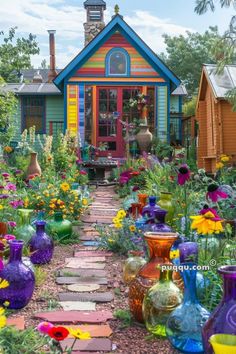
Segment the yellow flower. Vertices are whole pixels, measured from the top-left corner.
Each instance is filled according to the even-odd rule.
[[[116,217],[115,216],[112,220],[113,223],[115,224],[120,222],[120,220]]]
[[[8,287],[9,286],[9,282],[5,279],[0,278],[0,289],[3,289]]]
[[[127,215],[126,214],[125,210],[122,209],[118,211],[117,216],[117,217],[122,219],[123,218]]]
[[[7,320],[6,316],[0,316],[0,328],[2,328],[6,326]]]
[[[86,340],[91,339],[90,333],[88,332],[83,332],[79,337],[80,340]]]
[[[119,229],[122,228],[122,223],[115,223],[115,226],[114,224],[115,228]]]
[[[221,161],[224,162],[228,162],[230,159],[227,155],[223,155],[222,157],[221,155]]]
[[[2,210],[4,208],[3,205],[0,204],[0,210]]]
[[[170,251],[170,259],[180,258],[179,257],[179,250],[177,249],[178,250],[174,250]]]
[[[224,167],[224,164],[222,162],[218,162],[217,164],[216,162],[216,169],[220,169]]]
[[[8,307],[10,304],[10,302],[8,301],[6,301],[2,304],[6,307]]]
[[[0,316],[1,316],[5,313],[5,309],[2,307],[0,307]]]
[[[207,235],[208,234],[218,233],[223,231],[222,221],[214,221],[215,217],[213,213],[209,211],[210,212],[205,213],[204,215],[190,216],[191,219],[193,219],[191,226],[192,229],[196,229],[199,234]]]
[[[129,229],[131,232],[135,232],[136,231],[136,227],[134,225],[130,225],[129,228]]]
[[[109,238],[108,241],[110,243],[114,243],[115,241],[113,239]]]
[[[60,187],[64,192],[68,191],[70,188],[69,184],[66,182],[65,182],[61,184]]]
[[[83,200],[82,198],[82,204],[83,206],[87,206],[88,205],[88,201],[85,197]]]

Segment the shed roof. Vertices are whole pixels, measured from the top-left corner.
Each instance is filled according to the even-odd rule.
[[[86,0],[84,3],[84,7],[91,6],[104,6],[106,9],[106,2],[102,0]]]
[[[18,95],[61,95],[61,93],[59,89],[52,83],[31,83],[27,84],[23,83],[8,83],[10,84],[5,84],[0,87],[0,90],[4,92],[13,92]]]
[[[187,95],[187,91],[185,86],[182,84],[180,84],[171,94],[171,95],[176,96],[185,96]]]
[[[217,71],[217,65],[209,64],[204,64],[203,69],[211,86],[213,91],[216,98],[223,99],[226,97],[226,93],[230,90],[235,88],[236,86],[236,65],[226,65],[223,70],[222,74],[218,74]]]

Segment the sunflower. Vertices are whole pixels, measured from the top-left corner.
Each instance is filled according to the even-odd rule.
[[[117,218],[121,219],[125,217],[126,215],[126,211],[122,209],[120,210],[119,210],[117,214]]]
[[[61,188],[63,192],[67,192],[70,188],[69,184],[66,182],[65,182],[61,184],[60,187]]]
[[[191,225],[191,229],[196,229],[199,235],[200,234],[206,235],[208,234],[219,233],[223,231],[222,220],[214,213],[210,210],[206,208],[206,211],[200,215],[194,216],[189,217],[194,220],[193,221]]]
[[[115,228],[119,229],[122,228],[122,223],[115,223],[115,226],[114,224]]]
[[[136,230],[136,229],[135,225],[131,225],[130,224],[129,229],[131,232],[135,232]]]

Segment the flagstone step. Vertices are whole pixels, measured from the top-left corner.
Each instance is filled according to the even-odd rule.
[[[101,244],[97,241],[84,241],[83,243],[82,241],[82,246],[91,247],[97,247]]]
[[[96,303],[91,301],[71,301],[67,300],[69,301],[59,301],[59,305],[63,308],[64,311],[72,311],[76,310],[81,311],[95,311],[96,309]]]
[[[100,351],[98,352],[103,351],[108,352],[112,350],[112,343],[110,339],[106,338],[92,338],[94,339],[86,340],[76,341],[72,353],[74,353],[74,351],[78,351],[78,350],[95,352]],[[60,342],[60,343],[62,350],[64,350],[71,347],[74,341],[74,339],[70,339],[70,338]]]
[[[80,293],[87,292],[91,292],[96,291],[100,289],[100,285],[96,284],[71,284],[73,285],[68,285],[67,288],[70,291],[78,293],[78,292]],[[60,298],[60,293],[59,296]]]
[[[93,324],[106,322],[108,320],[113,319],[113,314],[109,311],[96,311],[92,312],[72,311],[53,311],[49,312],[45,312],[37,313],[32,317],[42,320],[54,323],[67,324],[73,324],[84,323]]]
[[[81,251],[76,250],[75,254],[74,252],[74,257],[99,257],[103,256],[105,257],[109,257],[115,255],[111,252],[101,251]]]
[[[96,236],[90,235],[83,234],[85,235],[81,235],[79,239],[81,240],[79,241],[87,241],[96,240],[97,237],[99,237],[99,235]]]
[[[80,259],[74,257],[66,258],[65,261],[67,263],[73,262],[77,264],[78,262],[78,264],[84,262],[82,263],[104,262],[106,260],[104,256],[91,257],[87,256],[88,257],[84,257]]]
[[[98,248],[98,246],[87,246],[82,244],[78,246],[77,247],[77,251],[96,251]]]
[[[98,277],[105,277],[107,276],[107,272],[105,270],[93,269],[89,269],[85,270],[85,269],[66,268],[65,269],[61,269],[59,272],[59,276],[66,277],[79,277],[83,278]]]
[[[104,263],[86,262],[81,259],[77,258],[77,262],[75,261],[71,261],[66,264],[65,265],[66,268],[72,268],[79,269],[77,268],[84,269],[99,269],[101,270],[105,268],[105,263]]]
[[[58,294],[60,302],[61,301],[66,301],[71,302],[75,301],[75,302],[79,301],[84,302],[82,301],[87,302],[91,301],[92,302],[101,303],[110,302],[114,300],[114,295],[110,292],[88,293],[90,292],[84,293],[76,293],[70,292],[72,293],[60,293]]]
[[[91,277],[87,276],[89,277],[57,277],[56,279],[56,283],[60,285],[80,284],[90,284],[107,285],[108,283],[108,282],[107,278],[95,277]]]
[[[7,326],[13,326],[17,328],[19,330],[24,330],[25,328],[25,317],[23,316],[19,316],[17,317],[8,317],[7,320]]]
[[[107,324],[103,325],[70,325],[70,328],[74,329],[78,329],[78,328],[82,331],[89,332],[91,337],[110,337],[113,332],[112,331],[111,327]],[[71,337],[73,336],[68,336]]]

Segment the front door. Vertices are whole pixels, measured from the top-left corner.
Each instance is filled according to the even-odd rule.
[[[96,132],[97,138],[97,146],[100,151],[99,156],[107,156],[108,152],[113,157],[125,157],[125,143],[122,134],[122,129],[125,129],[125,125],[120,122],[131,123],[135,117],[139,119],[137,109],[130,107],[129,103],[129,99],[135,97],[140,90],[139,88],[121,87],[97,87],[97,128]]]

